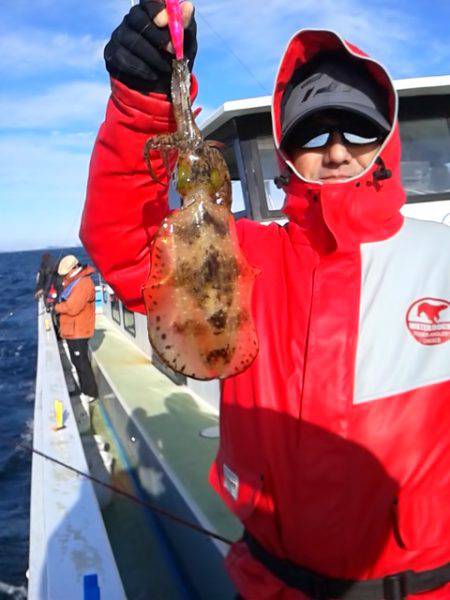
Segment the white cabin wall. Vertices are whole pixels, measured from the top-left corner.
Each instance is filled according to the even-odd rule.
[[[187,385],[193,392],[199,396],[214,408],[218,413],[220,404],[220,384],[219,380],[203,381],[196,380],[187,378]]]
[[[402,207],[401,211],[404,216],[416,219],[439,222],[450,226],[450,200],[441,200],[439,201],[435,201],[411,203],[406,204]]]

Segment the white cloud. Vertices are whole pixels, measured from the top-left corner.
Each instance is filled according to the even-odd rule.
[[[2,23],[7,30],[11,30],[11,25],[19,24],[20,29],[26,23],[35,24],[41,22],[59,29],[65,25],[69,29],[72,23],[75,27],[82,27],[88,30],[92,28],[110,30],[118,25],[130,8],[131,0],[102,0],[98,2],[91,2],[76,0],[36,0],[2,0]],[[133,0],[135,4],[139,0]]]
[[[51,33],[43,30],[22,28],[19,32],[3,33],[0,37],[0,73],[9,77],[22,77],[30,74],[54,72],[65,72],[69,69],[92,71],[101,64],[103,50],[106,40],[94,39],[91,35],[73,36],[67,33]]]
[[[67,134],[55,132],[51,134],[40,133],[33,135],[28,133],[21,136],[14,134],[2,136],[0,140],[0,203],[2,217],[0,221],[0,250],[20,248],[40,248],[49,244],[67,246],[77,242],[80,217],[84,200],[89,161],[95,136],[95,132],[83,132]]]
[[[75,127],[91,129],[100,123],[104,115],[106,103],[109,93],[109,85],[96,82],[74,81],[69,83],[49,88],[46,92],[32,96],[6,95],[0,95],[0,128],[7,129],[32,129],[55,128],[67,129]]]

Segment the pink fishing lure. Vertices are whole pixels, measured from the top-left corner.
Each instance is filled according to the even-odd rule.
[[[180,61],[183,57],[183,49],[184,33],[182,13],[179,0],[166,0],[166,8],[168,16],[168,23],[172,41],[174,47],[176,59]]]

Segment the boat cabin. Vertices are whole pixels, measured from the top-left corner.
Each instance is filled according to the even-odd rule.
[[[442,222],[450,224],[450,75],[445,76],[405,79],[393,81],[399,96],[399,118],[403,152],[402,163],[403,182],[408,199],[403,211],[406,216]],[[275,185],[274,180],[279,174],[272,135],[271,110],[271,96],[260,97],[226,102],[206,120],[201,127],[203,135],[208,139],[220,141],[226,145],[224,153],[232,177],[233,193],[233,208],[236,218],[245,217],[263,222],[283,219],[284,192]],[[171,192],[171,206],[179,205],[176,194]]]

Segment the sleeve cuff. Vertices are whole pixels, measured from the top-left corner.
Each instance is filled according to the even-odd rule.
[[[111,78],[112,99],[126,112],[131,111],[141,113],[142,119],[147,122],[148,127],[151,128],[157,122],[171,129],[175,129],[175,122],[173,114],[172,104],[164,93],[150,93],[146,95],[129,88],[117,79]],[[194,75],[191,76],[191,101],[193,104],[198,92],[198,82]]]

